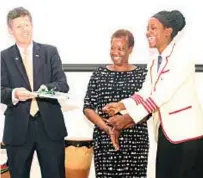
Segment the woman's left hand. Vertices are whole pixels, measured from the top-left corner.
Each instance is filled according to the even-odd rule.
[[[118,151],[119,149],[119,141],[120,131],[115,129],[116,128],[113,128],[109,126],[107,126],[105,130],[105,131],[109,136],[112,143],[115,149],[115,151]]]

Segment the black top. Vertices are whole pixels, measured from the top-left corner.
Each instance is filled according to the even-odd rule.
[[[84,101],[84,108],[90,108],[98,111],[98,113],[101,117],[106,118],[106,119],[110,117],[102,111],[102,108],[107,104],[113,102],[117,102],[125,98],[127,98],[134,94],[136,92],[141,88],[147,72],[146,68],[138,67],[135,69],[131,71],[112,71],[108,69],[105,67],[99,67],[92,75],[90,80],[89,83],[87,92]]]

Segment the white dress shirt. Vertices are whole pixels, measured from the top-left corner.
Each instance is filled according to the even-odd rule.
[[[20,47],[22,46],[17,45],[18,48],[20,52],[20,53],[22,60],[24,56],[24,52],[26,49],[29,56],[28,59],[31,61],[29,61],[31,66],[33,66],[33,43],[31,43],[27,48],[27,49]],[[15,88],[14,90],[13,88],[12,95],[12,101],[13,105],[15,105],[20,101],[16,98],[15,97],[15,92],[17,88]]]

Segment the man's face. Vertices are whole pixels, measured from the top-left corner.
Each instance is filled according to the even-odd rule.
[[[30,19],[28,16],[22,16],[17,18],[16,18],[10,21],[9,29],[9,33],[15,38],[17,44],[22,45],[29,45],[32,41],[32,29],[33,29],[31,20]]]

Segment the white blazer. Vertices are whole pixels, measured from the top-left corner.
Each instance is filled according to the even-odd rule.
[[[146,116],[151,112],[153,117],[154,123],[155,135],[156,141],[158,137],[158,130],[161,123],[162,129],[163,127],[163,132],[168,140],[172,143],[179,143],[194,139],[197,139],[203,136],[203,111],[199,102],[196,90],[195,79],[195,64],[193,60],[187,51],[183,50],[179,50],[178,44],[172,41],[164,51],[162,55],[163,60],[158,73],[157,72],[157,66],[158,54],[154,56],[152,60],[148,65],[148,73],[145,81],[141,90],[133,95],[133,97],[122,100],[126,108],[126,112],[132,117],[135,123],[139,122]]]

